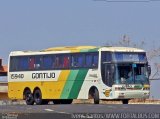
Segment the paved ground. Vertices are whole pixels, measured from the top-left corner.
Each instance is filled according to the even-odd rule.
[[[0,113],[1,113],[0,117],[4,119],[31,119],[29,118],[38,119],[49,119],[56,118],[54,119],[62,118],[60,119],[71,118],[93,118],[93,117],[97,118],[109,118],[108,115],[106,116],[106,114],[117,114],[121,114],[121,117],[124,118],[128,116],[128,118],[139,118],[140,116],[144,118],[153,118],[153,117],[157,119],[160,118],[160,105],[139,105],[131,104],[127,105],[117,104],[101,104],[97,105],[91,104],[81,104],[61,105],[55,105],[51,104],[53,105],[35,105],[31,106],[25,105],[4,105],[0,106]],[[9,117],[11,118],[6,118]]]

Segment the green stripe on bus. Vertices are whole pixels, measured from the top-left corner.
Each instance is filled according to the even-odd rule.
[[[76,99],[78,96],[83,83],[85,78],[88,71],[88,69],[82,69],[78,70],[71,70],[71,71],[69,75],[65,85],[61,94],[60,98],[63,99]],[[79,51],[81,52],[94,52],[98,51],[99,48],[95,48],[93,49],[83,49]]]
[[[79,70],[71,70],[65,85],[61,94],[60,98],[63,99],[67,99],[69,96],[69,92],[70,94],[71,89],[76,78]]]
[[[68,99],[77,99],[78,96],[83,83],[88,71],[88,69],[83,69],[79,70],[79,71],[73,85],[70,92]]]
[[[81,52],[94,52],[98,51],[99,48],[95,48],[93,49],[83,49],[79,51]]]
[[[90,52],[95,52],[99,50],[99,48],[96,48],[88,50]]]

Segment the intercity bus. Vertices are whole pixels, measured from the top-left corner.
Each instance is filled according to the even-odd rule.
[[[144,99],[149,98],[150,88],[149,80],[149,76],[151,72],[147,59],[145,51],[141,49],[126,47],[116,47],[106,46],[102,47],[90,46],[73,46],[71,47],[60,47],[50,48],[40,51],[15,51],[11,52],[9,56],[8,77],[8,95],[10,99],[21,99],[25,100],[27,105],[33,105],[34,103],[38,105],[44,104],[48,104],[49,101],[53,101],[54,104],[71,104],[74,99],[93,99],[95,104],[99,104],[99,100],[120,100],[123,104],[127,104],[130,99],[138,98],[142,98]]]

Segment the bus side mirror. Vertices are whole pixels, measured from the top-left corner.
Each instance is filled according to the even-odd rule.
[[[151,74],[151,67],[152,66],[148,65],[148,71],[149,77]]]

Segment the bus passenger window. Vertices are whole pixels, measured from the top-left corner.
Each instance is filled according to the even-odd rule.
[[[29,60],[28,62],[28,57],[20,57],[19,60],[19,70],[28,70]]]
[[[18,58],[16,57],[11,57],[10,62],[10,71],[17,71],[18,69]]]
[[[36,56],[35,59],[35,69],[41,69],[42,59],[42,57],[40,56]]]
[[[64,68],[62,67],[63,65],[62,66],[63,62],[63,56],[56,56],[55,61],[55,68]]]
[[[59,57],[56,57],[55,60],[55,64],[54,66],[56,69],[59,65]]]
[[[29,62],[29,69],[33,70],[35,66],[35,61],[34,57],[30,57]]]
[[[64,57],[65,56],[61,55],[59,57],[59,67],[57,68],[64,68],[64,64],[63,66],[64,61]]]
[[[92,65],[93,67],[97,67],[98,65],[98,55],[93,55],[93,61]]]
[[[83,65],[84,59],[83,54],[78,54],[80,55],[75,54],[77,55],[72,56],[71,62],[71,66],[74,67],[79,67],[79,68],[83,67]]]
[[[71,66],[73,67],[77,67],[77,56],[75,54],[73,57],[72,55],[71,62]]]
[[[92,65],[92,55],[91,54],[87,54],[85,58],[85,66],[87,67],[91,67]]]
[[[63,67],[65,68],[69,68],[69,57],[67,56],[64,57]]]
[[[53,60],[51,56],[44,56],[43,59],[43,68],[46,69],[51,69],[53,65],[51,64],[53,64]]]
[[[78,63],[77,61],[78,67],[83,67],[83,59],[84,61],[83,55],[79,55],[78,58]]]

